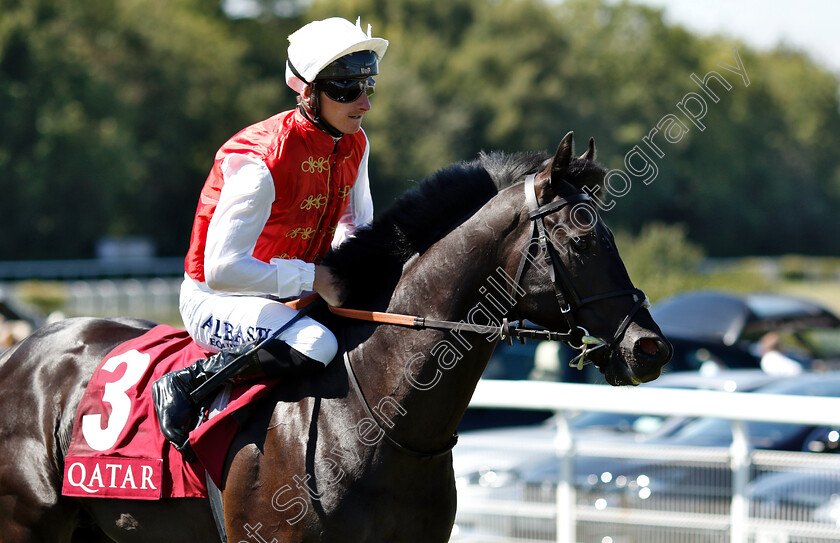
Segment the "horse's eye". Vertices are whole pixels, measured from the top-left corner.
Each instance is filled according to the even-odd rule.
[[[572,240],[572,247],[576,252],[580,253],[584,253],[589,251],[592,247],[592,245],[588,239],[584,238],[576,238]]]

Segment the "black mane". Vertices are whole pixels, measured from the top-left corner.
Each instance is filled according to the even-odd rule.
[[[520,181],[528,174],[537,172],[544,167],[551,156],[543,152],[507,154],[494,152],[489,154],[481,153],[476,160],[449,166],[428,177],[396,200],[392,205],[378,216],[369,227],[359,229],[353,237],[334,251],[330,251],[324,258],[324,265],[330,267],[343,282],[348,294],[346,304],[350,307],[363,307],[383,292],[391,292],[400,276],[405,263],[416,254],[422,254],[433,244],[472,215],[499,191]]]

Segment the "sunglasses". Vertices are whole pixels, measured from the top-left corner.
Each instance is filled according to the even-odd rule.
[[[341,103],[349,103],[353,102],[359,98],[363,92],[368,96],[374,95],[375,83],[374,78],[367,78],[365,79],[323,80],[316,82],[316,89],[322,91],[332,100]]]

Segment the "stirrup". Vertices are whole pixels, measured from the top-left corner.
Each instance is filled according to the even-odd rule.
[[[173,447],[180,452],[184,460],[189,463],[197,461],[197,457],[188,439],[181,445],[178,445],[170,441]]]

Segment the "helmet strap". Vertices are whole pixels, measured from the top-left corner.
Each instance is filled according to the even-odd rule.
[[[288,59],[287,64],[294,75],[303,82],[310,88],[310,96],[309,103],[302,99],[299,100],[299,108],[302,114],[315,126],[332,137],[337,140],[343,136],[343,133],[321,118],[319,114],[320,104],[320,99],[319,92],[315,87],[314,82],[309,82],[303,77]]]
[[[314,85],[310,85],[311,91],[310,98],[308,102],[302,99],[300,101],[299,108],[303,116],[315,126],[335,139],[341,138],[344,134],[325,120],[319,116],[320,102],[319,92],[314,87]]]

